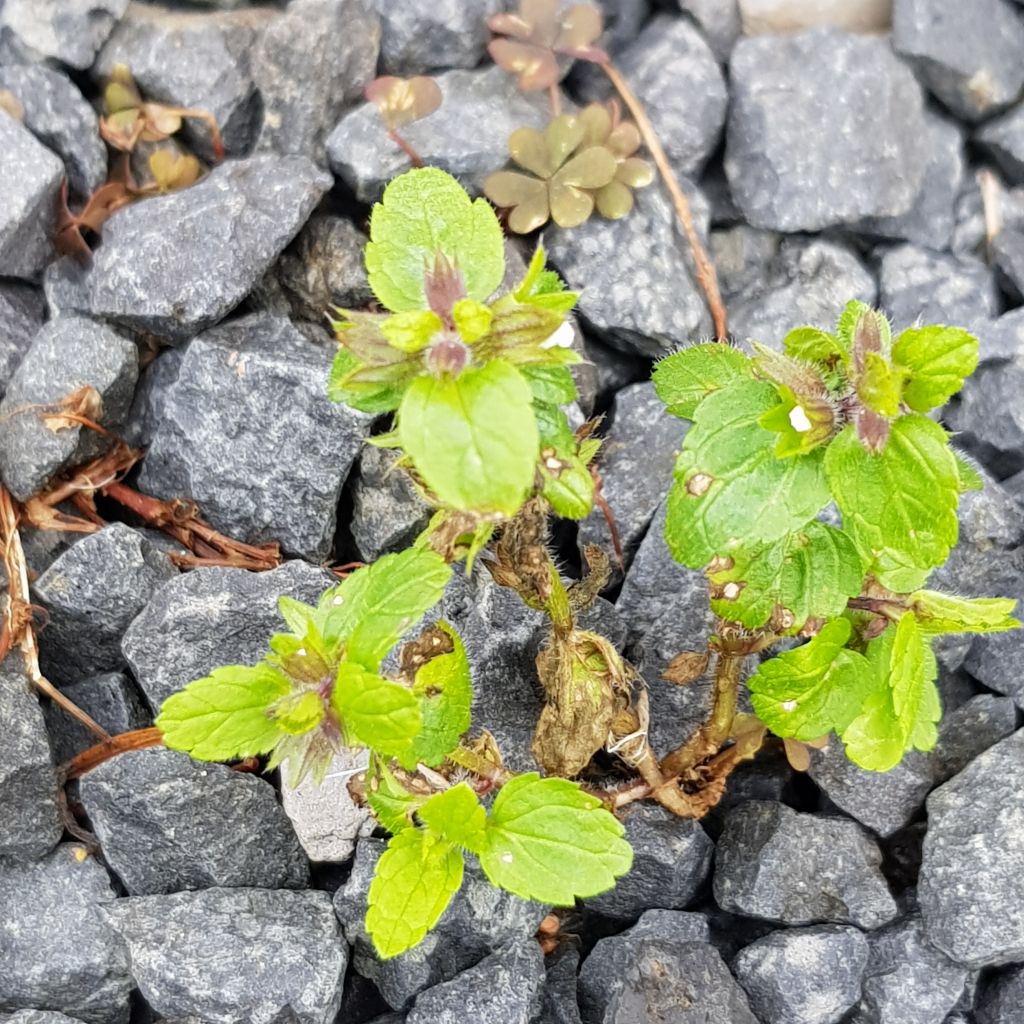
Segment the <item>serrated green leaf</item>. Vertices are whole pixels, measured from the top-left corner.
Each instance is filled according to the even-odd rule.
[[[843,649],[851,633],[850,622],[841,618],[828,623],[806,644],[762,663],[747,683],[755,713],[777,735],[806,741],[821,737],[832,731],[841,732],[860,714],[864,703],[874,689],[875,680],[867,660],[858,653]]]
[[[315,611],[314,607],[282,594],[278,600],[278,607],[281,615],[290,629],[299,636],[304,636],[311,625],[314,621]]]
[[[883,355],[888,354],[891,348],[891,325],[886,317],[866,303],[860,300],[851,300],[846,305],[838,320],[835,336],[840,346],[848,353],[853,353],[855,332],[860,321],[866,314],[875,317],[878,325],[881,344],[881,351]]]
[[[595,484],[586,461],[580,453],[580,446],[569,424],[564,410],[557,405],[535,400],[534,411],[540,438],[540,469],[543,497],[548,501],[556,515],[566,519],[577,520],[585,518],[592,510]]]
[[[419,818],[429,830],[444,839],[477,854],[483,849],[487,824],[487,814],[473,790],[464,782],[432,796],[417,810]]]
[[[350,379],[351,375],[363,365],[347,349],[339,348],[334,359],[328,381],[328,396],[330,400],[373,415],[390,412],[398,408],[405,386],[388,382],[354,384]]]
[[[371,213],[370,240],[364,253],[370,286],[382,305],[393,312],[428,309],[424,283],[426,268],[433,266],[438,255],[444,256],[460,272],[467,297],[483,302],[500,286],[504,273],[504,249],[502,229],[491,206],[484,199],[472,200],[453,177],[437,168],[415,168],[388,183],[380,203],[375,204]]]
[[[792,357],[825,364],[838,363],[846,363],[849,356],[849,346],[842,344],[835,335],[821,329],[809,326],[792,329],[784,338],[782,344],[784,353]]]
[[[962,388],[964,381],[978,366],[978,339],[964,329],[943,326],[929,326],[906,329],[898,335],[893,348],[893,360],[911,372],[903,391],[903,400],[912,409],[921,413],[942,406]]]
[[[889,418],[899,413],[902,384],[902,375],[896,371],[879,352],[867,352],[864,357],[864,367],[857,381],[857,394],[867,407]]]
[[[921,590],[911,595],[910,601],[920,629],[926,635],[953,633],[981,634],[1007,631],[1020,627],[1020,622],[1011,615],[1017,603],[1015,599],[997,598],[978,598],[970,599],[928,590]]]
[[[570,370],[563,365],[523,365],[519,371],[529,385],[535,401],[555,406],[568,404],[576,400],[578,395]]]
[[[366,801],[376,820],[391,833],[396,833],[405,829],[415,827],[412,819],[413,813],[428,799],[425,795],[412,793],[402,786],[383,760],[372,756],[366,779]]]
[[[269,708],[277,701],[291,692],[293,686],[286,677],[268,665],[260,664],[254,666],[227,666],[214,669],[208,676],[194,681],[165,700],[155,723],[162,734],[164,745],[171,749],[186,751],[199,760],[221,761],[263,754],[269,751],[283,734],[283,729],[270,718]]]
[[[813,522],[770,545],[736,548],[730,554],[731,566],[708,572],[712,593],[711,606],[716,615],[752,628],[760,627],[771,621],[777,628],[792,632],[799,631],[810,617],[829,619],[842,613],[849,597],[859,594],[864,576],[862,561],[853,542],[841,531],[817,522]]]
[[[985,485],[984,479],[972,463],[959,452],[951,448],[957,467],[959,478],[959,490],[961,494],[969,492],[983,490]]]
[[[398,756],[404,754],[420,730],[421,718],[419,703],[410,690],[396,683],[384,679],[353,662],[343,661],[338,668],[332,700],[332,704],[341,721],[347,745],[364,746],[384,755]]]
[[[777,435],[761,427],[759,419],[781,401],[775,388],[766,382],[740,378],[709,395],[699,406],[676,465],[675,482],[669,496],[665,535],[675,559],[692,567],[704,567],[716,554],[727,555],[740,544],[772,542],[810,521],[830,499],[823,470],[823,449],[781,460],[774,453]]]
[[[884,587],[902,593],[918,590],[931,569],[944,561],[957,538],[958,524],[956,513],[960,480],[957,466],[943,428],[922,415],[902,416],[893,422],[889,440],[879,453],[868,452],[860,443],[850,425],[829,445],[824,462],[831,490],[843,517],[845,531],[853,538],[865,561],[866,571],[873,572]]]
[[[440,380],[432,377],[418,377],[405,393],[399,413],[399,433],[403,447],[431,491],[444,503],[459,510],[514,516],[532,488],[539,445],[530,389],[519,371],[497,359],[481,367],[468,369],[457,377]]]
[[[718,342],[693,345],[672,354],[659,361],[654,368],[653,377],[656,392],[670,413],[681,418],[692,419],[699,403],[713,392],[738,379],[750,378],[750,360],[735,348]]]
[[[462,852],[452,844],[420,829],[405,829],[393,836],[378,863],[369,890],[369,904],[366,916],[366,927],[380,958],[389,959],[417,945],[437,922],[462,884],[464,865]]]
[[[490,814],[480,861],[490,882],[520,896],[559,906],[571,906],[576,898],[586,898],[613,887],[616,878],[626,873],[632,865],[632,851],[623,837],[623,826],[597,799],[583,792],[576,784],[560,778],[541,778],[536,772],[519,776],[504,785],[496,798]]]

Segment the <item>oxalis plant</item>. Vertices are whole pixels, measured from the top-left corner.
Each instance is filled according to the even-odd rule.
[[[933,747],[940,713],[932,639],[944,633],[987,633],[1016,627],[1010,599],[967,599],[923,589],[930,570],[943,563],[956,539],[958,497],[981,482],[928,413],[946,403],[977,364],[977,341],[957,327],[914,327],[893,338],[885,317],[861,303],[849,303],[834,333],[798,327],[776,351],[755,345],[752,357],[720,342],[690,346],[658,363],[654,383],[669,412],[692,422],[681,450],[668,503],[666,537],[676,560],[706,572],[717,628],[705,649],[680,653],[665,678],[686,686],[711,671],[712,711],[705,725],[660,757],[648,742],[650,712],[644,682],[607,639],[576,622],[608,580],[607,556],[589,547],[583,579],[565,582],[547,546],[549,517],[583,518],[595,503],[591,463],[599,449],[588,424],[573,432],[563,409],[577,397],[568,366],[578,360],[567,318],[576,300],[536,250],[523,279],[504,293],[504,239],[493,209],[436,168],[423,168],[393,180],[372,213],[365,266],[383,313],[336,310],[339,350],[329,384],[332,397],[362,411],[392,415],[392,430],[369,441],[391,448],[436,512],[415,545],[356,570],[312,607],[282,596],[279,606],[289,631],[273,635],[259,665],[221,667],[166,700],[157,721],[166,745],[209,761],[263,755],[293,786],[307,776],[320,782],[340,749],[368,751],[368,766],[349,787],[392,835],[370,886],[366,928],[380,957],[392,957],[416,945],[437,921],[461,885],[466,855],[475,856],[490,882],[523,897],[562,907],[611,887],[632,863],[616,811],[639,799],[653,799],[681,817],[699,817],[716,803],[735,764],[754,756],[770,733],[785,740],[792,757],[835,732],[852,760],[868,770],[887,771],[909,750]],[[455,628],[431,616],[458,562],[478,559],[494,578],[548,618],[547,638],[535,663],[545,699],[531,747],[541,772],[512,773],[488,732],[470,740],[472,688],[469,660]],[[754,714],[736,713],[746,659],[783,645],[746,680]],[[602,750],[622,765],[617,774],[591,765]]]

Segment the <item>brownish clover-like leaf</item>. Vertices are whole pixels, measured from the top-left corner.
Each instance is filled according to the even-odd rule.
[[[553,119],[543,133],[526,127],[515,130],[509,138],[509,150],[513,161],[529,173],[501,171],[489,176],[484,185],[485,194],[498,206],[510,209],[508,226],[515,233],[527,233],[540,227],[550,219],[562,227],[574,227],[586,221],[594,210],[594,194],[612,182],[618,170],[617,157],[604,145],[586,145],[586,128],[581,118],[571,115],[563,115]]]
[[[430,77],[418,76],[407,79],[391,76],[382,76],[373,80],[364,91],[365,98],[377,107],[380,117],[389,129],[394,130],[428,116],[437,110],[442,102],[442,93],[436,81]]]
[[[166,147],[157,150],[150,155],[148,163],[153,179],[155,191],[162,192],[176,191],[188,187],[197,181],[201,173],[201,167],[196,157],[191,154],[183,153]]]
[[[499,66],[518,76],[518,86],[525,91],[545,89],[557,84],[560,76],[558,55],[601,63],[608,61],[607,52],[593,45],[603,30],[602,14],[598,8],[587,4],[574,4],[562,13],[560,0],[521,0],[517,12],[496,14],[488,20],[488,27],[501,38],[493,39],[488,48],[491,57]]]
[[[603,145],[618,161],[614,179],[595,193],[595,202],[600,215],[611,220],[620,219],[629,213],[633,206],[632,190],[648,186],[654,180],[654,171],[646,161],[635,155],[641,144],[641,136],[636,126],[630,122],[621,120],[619,104],[613,100],[607,104],[592,103],[581,112],[579,117],[584,127],[584,146]]]

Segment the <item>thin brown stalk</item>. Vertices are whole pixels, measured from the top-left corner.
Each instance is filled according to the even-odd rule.
[[[63,781],[68,781],[80,777],[106,761],[122,753],[157,746],[162,743],[162,733],[155,726],[130,731],[106,737],[104,741],[81,752],[61,767],[60,774]]]
[[[395,129],[389,128],[387,131],[388,137],[405,152],[414,167],[419,168],[423,166],[423,161],[417,150]]]

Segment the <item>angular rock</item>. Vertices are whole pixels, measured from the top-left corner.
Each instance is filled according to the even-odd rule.
[[[0,394],[7,386],[8,382],[22,360],[36,334],[42,326],[45,313],[45,305],[41,293],[35,288],[17,281],[1,281],[0,286]]]
[[[1024,184],[1024,103],[1019,103],[1007,112],[986,122],[974,135],[974,140],[992,154],[996,162],[1009,182],[1017,185]]]
[[[729,115],[725,165],[733,195],[750,225],[782,231],[813,230],[860,221],[868,217],[892,217],[908,213],[920,190],[924,169],[917,144],[926,131],[921,92],[910,71],[895,57],[884,38],[852,35],[833,29],[818,29],[795,34],[741,39],[734,48],[730,64],[732,99]],[[818,125],[820,130],[809,133],[808,124]],[[880,120],[879,109],[888,113]]]
[[[577,997],[577,976],[580,959],[579,950],[565,945],[546,958],[546,971],[540,1011],[536,1024],[582,1024]]]
[[[83,776],[79,794],[109,866],[122,881],[129,895],[142,896],[216,887],[301,888],[309,883],[308,861],[270,783],[220,764],[203,764],[178,751],[157,749],[133,751],[109,760]]]
[[[164,498],[188,498],[197,502],[205,519],[225,533],[253,544],[277,540],[285,551],[319,562],[330,554],[341,490],[371,419],[327,399],[327,383],[333,358],[330,349],[313,344],[287,320],[258,314],[236,320],[201,335],[189,344],[138,478],[142,491]]]
[[[262,103],[262,126],[257,145],[259,149],[308,157],[323,166],[326,162],[325,139],[348,103],[356,99],[374,76],[380,41],[380,26],[370,0],[301,0],[289,4],[284,13],[270,24],[261,35],[252,58],[253,75]]]
[[[0,722],[4,723],[5,740],[0,757],[0,858],[23,860],[42,857],[59,841],[63,829],[58,810],[58,784],[43,717],[37,697],[29,685],[20,651],[14,650],[0,664]],[[3,973],[0,967],[0,1009],[4,998]]]
[[[544,234],[549,260],[571,287],[583,290],[577,307],[585,324],[606,342],[629,353],[658,358],[690,342],[707,339],[712,329],[701,291],[696,287],[689,248],[676,226],[673,211],[659,183],[636,191],[634,209],[623,219],[611,222],[596,215],[582,225],[571,230],[552,228]],[[699,231],[706,234],[707,207],[699,193],[684,183]]]
[[[999,279],[1005,290],[1014,301],[1019,301],[1024,295],[1024,232],[1017,230],[1003,228],[993,240],[992,247],[992,258],[999,272]]]
[[[681,910],[691,903],[710,871],[714,845],[698,822],[676,818],[659,806],[643,804],[633,809],[624,819],[626,838],[633,850],[633,864],[631,870],[617,882],[614,888],[589,899],[584,903],[588,910],[620,920],[636,920],[643,912],[654,909]]]
[[[854,821],[802,814],[780,804],[752,800],[730,811],[717,850],[714,886],[715,901],[725,910],[791,925],[809,924],[818,922],[849,923],[869,930],[895,918],[898,910],[880,870],[881,853],[875,841]]]
[[[918,893],[927,940],[958,963],[974,968],[1004,965],[1024,960],[1024,819],[1024,730],[1019,730],[974,759],[962,772],[933,792],[928,800],[929,827],[925,837]]]
[[[617,55],[623,47],[633,41],[650,14],[649,0],[599,0],[595,6],[601,7],[604,21],[604,31],[601,37],[601,44],[609,53]]]
[[[1007,971],[990,979],[981,992],[976,1009],[977,1024],[1019,1024],[1021,1017],[1021,1010],[1024,1005],[1024,965]]]
[[[34,61],[52,57],[70,67],[83,70],[91,65],[96,54],[128,7],[130,0],[8,0],[0,13],[0,40],[11,46],[20,55]]]
[[[744,948],[731,964],[732,970],[748,997],[751,1007],[762,1024],[836,1024],[860,997],[862,980],[869,953],[869,942],[862,932],[853,927],[834,925],[818,925],[775,932]]]
[[[331,1024],[340,1006],[348,952],[326,892],[213,888],[202,891],[128,898],[108,907],[108,915],[128,947],[133,975],[144,998],[157,1014],[168,1019],[199,1018],[210,1024],[291,1020],[299,1024]]]
[[[627,568],[649,524],[671,485],[673,465],[687,428],[685,423],[667,413],[650,381],[625,387],[616,394],[611,412],[611,426],[604,439],[599,457],[599,467],[603,484],[603,494],[614,516]],[[613,545],[608,523],[600,509],[594,509],[580,525],[578,540],[581,550],[587,545],[598,545],[614,562]]]
[[[458,178],[469,189],[479,191],[485,177],[502,166],[508,157],[507,140],[513,130],[524,125],[542,129],[548,121],[547,99],[540,93],[522,93],[517,90],[514,78],[496,66],[483,70],[451,70],[435,77],[444,99],[438,111],[402,129],[402,134],[427,165],[440,167]],[[409,157],[388,138],[375,106],[367,102],[344,115],[327,139],[327,152],[332,169],[364,204],[378,200],[387,182],[412,167]]]
[[[217,322],[240,303],[298,231],[332,182],[307,159],[266,154],[219,164],[199,183],[180,192],[156,197],[118,211],[104,226],[103,245],[96,251],[89,271],[67,258],[57,265],[51,287],[59,292],[64,305],[181,343]]]
[[[159,587],[179,573],[164,553],[156,550],[139,532],[121,523],[113,523],[73,544],[35,583],[33,592],[48,614],[47,628],[39,638],[43,670],[59,683],[74,683],[88,675],[118,669],[125,663],[120,647],[122,635]]]
[[[986,319],[977,321],[969,325],[969,330],[979,339],[979,365],[995,362],[1003,362],[1017,360],[1024,362],[1024,308],[1017,308],[1009,311],[995,319]]]
[[[56,1011],[38,1010],[30,1010],[22,1010],[10,1015],[0,1015],[0,1020],[7,1024],[82,1024],[75,1019]]]
[[[7,89],[18,99],[24,109],[24,124],[37,139],[62,159],[66,170],[71,194],[82,200],[104,183],[107,175],[107,154],[99,134],[97,114],[66,75],[42,65],[0,67],[0,89]]]
[[[83,388],[92,388],[103,405],[95,420],[101,425],[116,432],[129,412],[138,373],[138,355],[136,345],[105,325],[80,317],[68,317],[50,321],[39,331],[9,383],[0,408],[0,470],[5,484],[17,500],[24,501],[46,486],[58,471],[97,456],[111,445],[109,440],[73,422],[60,421],[61,430],[53,430],[39,414],[39,408],[56,406]]]
[[[0,903],[5,909],[0,918],[0,1012],[41,1006],[57,1010],[88,1024],[127,1024],[129,1017],[129,994],[133,986],[126,949],[102,911],[116,901],[106,870],[79,845],[66,842],[42,860],[20,865],[0,859]]]
[[[121,672],[107,672],[91,676],[61,688],[65,695],[89,715],[111,735],[152,725],[152,717],[145,707],[138,689],[128,675]],[[43,709],[54,761],[59,765],[96,743],[97,736],[53,702],[48,702]]]
[[[690,16],[702,31],[712,51],[720,62],[727,63],[732,50],[742,31],[739,8],[737,0],[676,0],[681,11]]]
[[[1014,474],[1024,468],[1024,359],[1009,362],[989,364],[978,369],[966,382],[959,395],[959,400],[946,411],[944,417],[949,427],[958,432],[957,443],[976,457],[995,475],[1001,478]],[[994,409],[999,409],[999,415],[991,415]]]
[[[431,511],[407,473],[395,466],[396,457],[394,452],[366,444],[359,457],[359,472],[352,489],[352,511],[350,525],[353,540],[364,561],[371,562],[386,553],[399,550],[409,545],[428,523]]]
[[[61,160],[35,138],[27,128],[4,112],[0,112],[0,177],[5,183],[3,204],[0,208],[0,275],[28,279],[37,279],[54,253],[52,238],[56,221],[57,199],[64,170]],[[4,15],[5,8],[0,10],[0,19]]]
[[[184,349],[169,348],[162,351],[141,372],[132,405],[123,432],[124,439],[135,447],[148,448],[159,426],[163,422],[184,355]]]
[[[801,0],[739,0],[743,29],[747,35],[767,34],[796,31],[817,26],[830,25],[856,32],[874,32],[889,29],[891,20],[891,0],[820,0],[810,5]]]
[[[182,575],[162,587],[127,630],[121,646],[125,656],[151,707],[157,710],[167,697],[193,680],[209,673],[213,668],[228,664],[253,664],[267,652],[270,635],[285,628],[277,608],[278,596],[286,595],[311,604],[335,581],[331,574],[300,561],[290,561],[273,570],[257,573],[231,568],[200,568]]]
[[[547,911],[539,904],[525,900],[492,886],[474,863],[467,863],[463,884],[436,925],[416,947],[391,959],[381,960],[374,951],[364,924],[369,886],[378,860],[387,844],[383,840],[364,838],[358,842],[351,876],[334,896],[335,909],[347,939],[353,947],[353,965],[360,974],[374,982],[389,1005],[402,1010],[422,991],[451,980],[492,953],[529,941]]]
[[[533,939],[528,939],[495,953],[448,981],[420,993],[406,1019],[407,1024],[462,1024],[465,1020],[486,1021],[490,1024],[533,1024],[541,1005],[541,991],[544,981],[544,958],[539,946]]]
[[[894,0],[892,45],[895,51],[910,61],[929,90],[963,120],[980,121],[1016,100],[1024,83],[1024,67],[1019,59],[1024,45],[1024,26],[1019,9],[1007,0],[980,0],[968,8],[955,0]]]
[[[381,73],[402,76],[418,75],[445,68],[474,68],[485,58],[487,45],[492,36],[487,27],[487,18],[505,8],[499,0],[481,0],[471,5],[458,0],[440,0],[426,5],[416,0],[372,0],[381,18]]]

